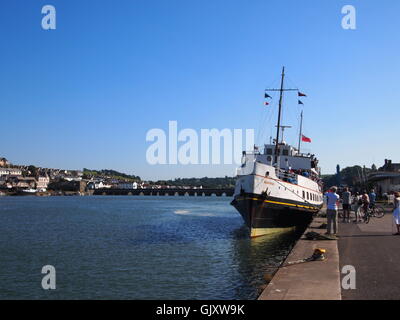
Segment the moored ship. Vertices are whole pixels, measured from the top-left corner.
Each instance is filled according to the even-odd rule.
[[[237,209],[243,218],[245,223],[250,230],[250,236],[255,237],[276,232],[286,231],[297,226],[308,224],[314,213],[319,211],[323,203],[322,184],[320,178],[320,171],[317,158],[313,155],[299,152],[302,139],[309,139],[302,135],[302,120],[300,125],[299,144],[296,148],[284,142],[283,138],[279,141],[280,131],[285,128],[281,123],[282,100],[284,91],[298,91],[299,96],[302,95],[298,89],[284,89],[284,67],[282,72],[280,89],[266,89],[280,92],[279,107],[277,126],[277,136],[273,143],[264,145],[262,152],[256,147],[250,152],[243,151],[242,164],[237,170],[237,180],[234,195],[234,199],[231,204]]]

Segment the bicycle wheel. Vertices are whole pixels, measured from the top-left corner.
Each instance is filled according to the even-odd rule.
[[[385,215],[385,211],[383,207],[380,206],[376,206],[373,210],[374,216],[377,218],[381,218]]]

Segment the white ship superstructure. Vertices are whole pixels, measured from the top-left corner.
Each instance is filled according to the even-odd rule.
[[[280,112],[279,111],[277,137],[274,144],[264,145],[263,151],[259,152],[256,146],[252,152],[243,152],[242,164],[237,170],[237,179],[234,196],[232,203],[242,216],[252,235],[254,237],[295,227],[308,222],[313,214],[319,211],[323,203],[322,187],[320,179],[320,171],[317,158],[311,154],[299,153],[300,143],[298,148],[288,145],[284,141],[278,142],[280,125]],[[282,74],[281,98],[279,105],[281,110],[284,71]]]

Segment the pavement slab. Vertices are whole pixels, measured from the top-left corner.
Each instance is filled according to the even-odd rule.
[[[356,289],[342,289],[342,299],[347,300],[370,300],[375,299],[389,300],[400,299],[400,236],[395,236],[391,234],[395,232],[395,227],[392,223],[392,216],[389,211],[382,219],[372,218],[369,224],[361,223],[340,223],[339,228],[339,238],[338,245],[340,256],[339,262],[341,270],[345,265],[353,265],[356,271]]]
[[[276,273],[271,281],[259,297],[259,300],[341,300],[339,266],[339,258],[337,244],[337,240],[310,240],[300,239],[286,259],[284,264],[310,257],[316,248],[321,248],[326,249],[326,260],[308,262],[281,267]],[[312,231],[320,233],[324,233],[326,229],[318,229],[317,227],[326,222],[326,218],[315,218],[310,226],[305,232]]]

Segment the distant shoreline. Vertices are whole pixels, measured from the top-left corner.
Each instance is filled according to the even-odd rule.
[[[134,196],[190,196],[194,197],[209,196],[233,196],[234,192],[234,188],[184,188],[171,188],[127,189],[97,189],[83,192],[79,191],[53,191],[33,192],[29,192],[22,190],[14,190],[0,191],[0,196],[37,196],[41,197],[58,196],[80,196],[103,195],[105,196],[110,195],[119,196],[117,195]]]

